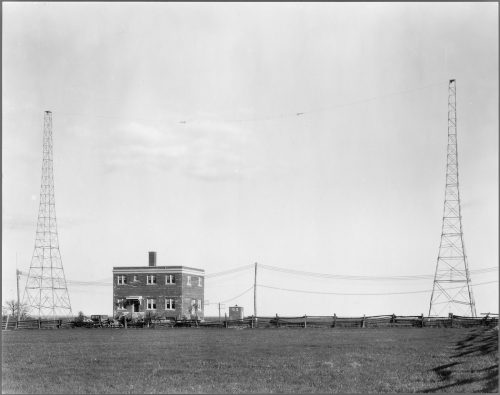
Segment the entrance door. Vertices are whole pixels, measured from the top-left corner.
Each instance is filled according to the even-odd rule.
[[[128,302],[127,309],[130,313],[140,312],[139,311],[140,304],[139,300],[135,299],[128,299],[127,302]]]

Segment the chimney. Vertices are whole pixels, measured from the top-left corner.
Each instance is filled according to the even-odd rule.
[[[154,251],[150,251],[149,254],[149,266],[156,266],[156,252]]]

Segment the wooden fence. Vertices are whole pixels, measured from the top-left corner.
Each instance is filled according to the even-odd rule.
[[[476,327],[480,326],[493,327],[498,325],[498,315],[487,315],[483,317],[476,318],[451,315],[446,317],[404,316],[389,315],[354,317],[322,316],[298,316],[294,317],[286,316],[252,316],[239,320],[203,320],[152,321],[136,323],[129,323],[126,328],[159,328],[184,327],[229,328],[291,328],[295,327],[304,328],[365,328],[406,327],[432,328],[439,327],[453,328]],[[76,327],[75,323],[70,319],[45,320],[37,319],[18,321],[12,318],[2,318],[2,330],[27,329],[51,329],[72,328]],[[85,327],[93,327],[91,324]]]
[[[68,320],[57,319],[53,320],[37,319],[33,319],[16,321],[15,319],[9,318],[6,319],[2,318],[2,330],[19,329],[55,329],[66,328],[74,326],[72,322]]]
[[[408,316],[385,315],[377,316],[350,317],[326,316],[312,316],[282,317],[277,315],[270,317],[247,317],[241,320],[205,321],[200,323],[200,327],[223,327],[227,328],[240,327],[260,328],[285,327],[291,328],[295,327],[310,328],[372,328],[395,327],[438,327],[457,328],[481,326],[498,326],[498,317],[488,316],[476,318],[456,316],[442,317]]]

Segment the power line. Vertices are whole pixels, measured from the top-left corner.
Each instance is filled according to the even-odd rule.
[[[419,275],[397,276],[369,276],[347,275],[338,275],[303,271],[281,268],[274,266],[259,264],[259,267],[273,271],[286,273],[296,275],[330,279],[345,280],[421,280],[433,279],[433,275]],[[66,279],[66,283],[76,286],[109,286],[113,285],[113,281],[106,281],[106,279],[92,281],[74,280]],[[232,274],[253,268],[254,264],[250,264],[211,274],[205,276],[206,279],[214,278]],[[490,267],[470,271],[471,274],[482,274],[498,270],[498,267]],[[49,277],[33,276],[33,278],[42,279],[46,279]],[[20,275],[27,276],[27,272],[19,271]]]
[[[217,303],[226,303],[238,298],[242,296],[247,293],[253,289],[253,284],[251,287],[245,290],[245,291],[238,295],[229,299],[219,302]]]
[[[445,84],[442,82],[437,82],[415,88],[393,92],[389,93],[344,103],[336,104],[308,110],[293,111],[289,111],[278,114],[249,118],[231,118],[223,119],[205,118],[192,116],[186,117],[181,117],[177,120],[161,118],[129,118],[128,121],[168,123],[174,123],[183,125],[187,125],[198,122],[203,122],[207,121],[225,123],[246,123],[267,121],[288,118],[300,117],[317,112],[332,111],[341,108],[353,106],[377,100],[382,100],[390,97],[403,95]],[[59,115],[75,116],[79,116],[87,118],[118,119],[123,121],[126,117],[119,115],[103,115],[76,113],[65,113],[63,112]]]
[[[435,276],[431,274],[410,275],[396,276],[374,276],[352,275],[342,275],[322,273],[304,271],[282,268],[274,266],[260,264],[259,267],[269,270],[297,275],[322,278],[328,278],[340,280],[424,280],[431,279]],[[470,273],[476,274],[480,274],[493,271],[498,270],[498,267],[489,267],[470,271]]]
[[[413,294],[424,293],[428,293],[433,291],[431,290],[410,291],[398,292],[376,293],[348,293],[328,292],[314,291],[291,289],[283,288],[264,285],[259,284],[256,286],[260,287],[278,290],[291,292],[302,293],[314,294],[327,295],[334,295],[357,296],[372,296],[395,295]],[[493,283],[498,283],[498,280],[492,281],[474,284],[471,286],[476,286],[488,284]],[[448,290],[462,288],[462,286],[457,287],[452,287],[445,289]]]
[[[101,280],[93,281],[71,280],[67,279],[66,282],[73,285],[89,285],[104,286],[108,286],[113,285],[112,281]],[[218,272],[211,274],[206,275],[205,278],[213,278],[227,275],[249,269],[253,267],[253,264],[238,267],[224,271]],[[33,278],[41,279],[45,279],[48,277],[33,276]],[[19,271],[21,275],[27,276],[26,272]]]
[[[347,103],[339,104],[311,110],[306,111],[297,113],[294,115],[299,116],[312,113],[317,112],[332,110],[339,108],[352,106],[354,105],[366,103],[371,101],[384,99],[395,96],[411,93],[433,87],[438,86],[444,85],[444,82],[436,82],[416,88],[409,89],[385,94],[355,101]]]
[[[66,279],[66,283],[74,285],[84,285],[109,286],[114,284],[112,282],[100,281],[88,281],[74,280],[70,280]],[[30,276],[34,279],[41,280],[47,280],[51,278],[52,277],[45,276],[35,275]],[[19,274],[23,275],[24,276],[28,276],[28,273],[19,270]]]
[[[236,281],[239,279],[244,279],[249,278],[249,274],[246,272],[240,273],[242,272],[235,272],[227,275],[222,276],[213,278],[209,278],[205,281],[209,281],[206,283],[211,285],[209,286],[218,286],[219,284],[223,284],[232,281]]]
[[[205,275],[205,278],[210,278],[227,275],[233,273],[249,269],[253,267],[253,264],[248,264],[250,265],[246,265],[231,269],[230,269],[223,271]]]

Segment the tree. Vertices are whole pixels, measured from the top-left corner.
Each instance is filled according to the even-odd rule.
[[[6,314],[11,316],[17,318],[18,310],[19,307],[19,319],[21,320],[29,318],[29,309],[27,305],[23,303],[18,304],[17,300],[12,299],[5,302],[5,305],[2,306],[2,309]]]
[[[85,318],[84,313],[81,311],[80,310],[78,314],[76,318],[75,316],[74,322],[76,322],[83,323]]]
[[[83,312],[81,311],[80,310],[78,314],[73,320],[74,324],[76,327],[80,327],[85,326],[85,316]]]

